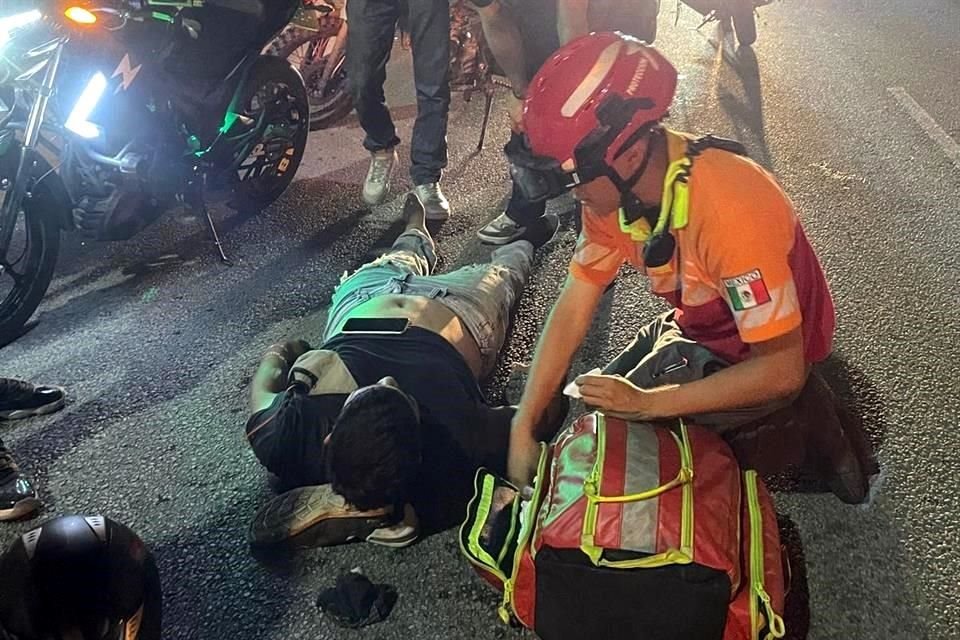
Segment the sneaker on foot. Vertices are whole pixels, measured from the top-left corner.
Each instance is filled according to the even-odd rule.
[[[32,484],[25,476],[21,475],[11,455],[0,446],[0,521],[16,520],[30,515],[41,506],[35,489]]]
[[[438,182],[434,182],[415,186],[413,191],[423,205],[425,213],[426,219],[430,221],[444,221],[448,219],[450,215],[450,206],[448,201],[442,192]]]
[[[363,198],[366,203],[372,206],[380,204],[386,199],[389,194],[392,175],[398,159],[396,150],[392,148],[385,150],[371,153],[371,160],[363,186]]]
[[[0,419],[7,420],[13,420],[48,414],[61,409],[65,403],[66,391],[60,386],[39,386],[19,380],[6,378],[0,378]]]
[[[521,238],[526,230],[526,227],[520,225],[505,213],[502,213],[491,221],[486,225],[477,231],[477,235],[480,240],[486,244],[499,245],[507,244]]]
[[[419,538],[419,520],[412,506],[408,504],[404,508],[403,519],[394,524],[376,529],[364,539],[369,543],[394,548],[403,548],[409,546]]]
[[[409,528],[402,526],[408,522],[406,518],[398,525],[390,509],[358,510],[347,503],[344,498],[333,491],[330,484],[296,488],[272,499],[257,512],[248,532],[248,542],[255,547],[283,545],[296,548],[308,548],[330,546],[360,540],[368,540],[377,544],[396,547],[407,546],[416,540],[419,533],[415,516]]]

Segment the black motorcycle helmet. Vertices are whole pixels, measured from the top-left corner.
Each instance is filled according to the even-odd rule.
[[[160,640],[162,598],[158,571],[152,555],[138,536],[125,526],[104,517],[63,516],[52,520],[20,537],[0,559],[0,640]]]

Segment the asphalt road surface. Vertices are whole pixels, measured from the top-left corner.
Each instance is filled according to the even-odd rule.
[[[318,337],[336,279],[393,239],[403,184],[395,185],[396,199],[370,212],[358,196],[366,161],[355,120],[337,129],[315,133],[298,181],[275,207],[246,220],[226,211],[217,214],[234,267],[221,266],[202,228],[171,220],[124,244],[98,245],[67,238],[58,273],[33,331],[0,352],[0,374],[67,386],[71,400],[63,413],[3,427],[1,433],[42,488],[47,517],[67,513],[103,513],[127,523],[143,535],[158,556],[165,590],[165,636],[172,639],[511,638],[521,634],[498,623],[495,598],[460,557],[453,531],[434,536],[402,552],[357,545],[299,554],[282,566],[260,564],[251,557],[243,538],[249,518],[272,492],[244,441],[245,388],[264,347],[284,337]],[[672,127],[739,137],[759,160],[776,172],[796,203],[833,288],[839,313],[836,368],[846,383],[844,394],[864,416],[883,469],[868,506],[848,507],[826,494],[780,491],[775,497],[807,584],[790,636],[817,638],[885,639],[960,638],[960,415],[956,409],[960,391],[960,274],[956,249],[960,228],[960,11],[956,0],[786,0],[761,9],[758,42],[752,50],[739,50],[685,8],[675,26],[673,2],[664,3],[658,43],[682,71]],[[508,184],[500,147],[508,135],[504,115],[495,116],[486,151],[474,155],[483,103],[455,96],[450,121],[451,162],[444,184],[456,213],[438,236],[447,267],[485,258],[473,231],[498,211]],[[539,328],[562,279],[574,239],[568,201],[552,205],[566,217],[557,239],[542,252],[501,367],[488,391],[495,400],[501,396],[510,362],[528,360]],[[362,632],[341,631],[317,612],[315,595],[342,571],[356,567],[399,590],[399,604],[388,621]],[[578,367],[586,371],[615,354],[639,323],[660,309],[636,274],[626,273],[606,300]],[[406,140],[413,119],[408,53],[398,53],[391,65],[390,95]],[[39,521],[0,526],[4,546]]]

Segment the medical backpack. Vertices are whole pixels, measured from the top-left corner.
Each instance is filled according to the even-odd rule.
[[[542,640],[766,640],[783,637],[784,565],[775,512],[770,496],[755,471],[742,472],[728,446],[711,431],[679,422],[670,428],[644,423],[633,423],[594,413],[581,417],[549,446],[543,447],[532,497],[521,495],[516,486],[482,468],[475,477],[475,494],[459,534],[461,549],[483,578],[503,592],[500,618],[533,629]]]

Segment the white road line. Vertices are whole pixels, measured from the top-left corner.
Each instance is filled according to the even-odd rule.
[[[888,91],[921,127],[933,141],[941,147],[954,164],[960,167],[960,145],[944,131],[936,121],[901,87],[889,87]]]

